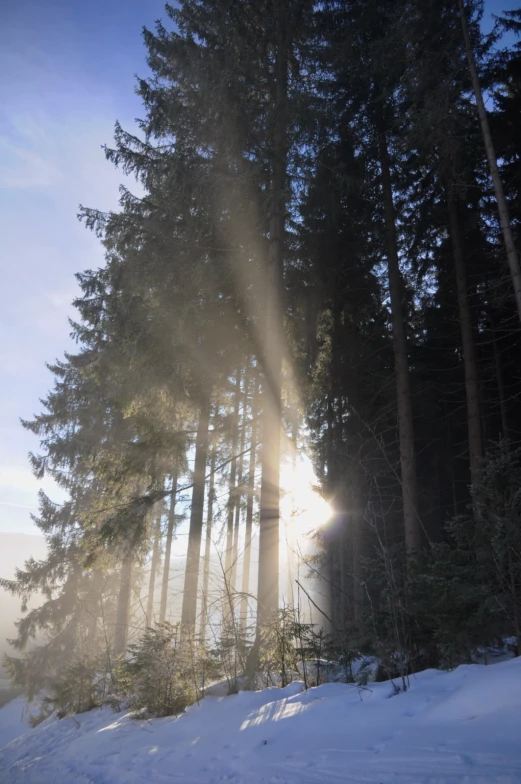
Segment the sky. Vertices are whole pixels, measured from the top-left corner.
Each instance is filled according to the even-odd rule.
[[[112,142],[115,119],[130,131],[142,109],[134,91],[134,76],[147,74],[141,31],[143,26],[151,27],[157,18],[165,18],[162,0],[2,0],[0,12],[0,319],[0,532],[38,533],[29,516],[37,510],[37,493],[40,486],[55,500],[61,501],[60,492],[49,479],[40,484],[32,475],[27,458],[29,451],[38,452],[38,439],[20,426],[19,419],[30,419],[42,409],[39,401],[49,390],[53,378],[45,366],[73,348],[68,318],[75,316],[71,303],[78,290],[73,273],[101,266],[104,258],[98,240],[77,221],[78,204],[107,210],[116,207],[121,176],[105,159],[101,146]],[[519,6],[519,0],[487,0],[487,14]]]

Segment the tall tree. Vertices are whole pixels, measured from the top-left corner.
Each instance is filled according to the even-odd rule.
[[[168,596],[168,592],[170,576],[171,556],[172,543],[176,524],[176,502],[178,478],[177,471],[172,476],[171,482],[169,506],[168,511],[168,518],[165,545],[164,565],[163,568],[161,594],[159,617],[160,624],[164,622],[166,618]]]
[[[209,591],[211,560],[211,552],[215,496],[215,479],[216,467],[217,447],[214,433],[210,463],[210,475],[208,496],[206,526],[202,591],[202,600],[200,626],[200,635],[203,640],[206,634],[209,606]]]
[[[415,552],[422,546],[422,531],[419,514],[415,445],[414,421],[404,306],[403,282],[400,270],[396,229],[396,221],[391,174],[383,111],[381,110],[377,124],[379,138],[380,160],[387,249],[387,260],[392,322],[392,332],[395,369],[402,491],[405,540],[408,551]]]
[[[271,113],[270,161],[271,165],[269,233],[268,257],[266,275],[266,307],[263,326],[264,336],[261,361],[264,371],[262,402],[263,411],[260,504],[258,600],[257,625],[262,628],[279,608],[279,531],[281,408],[282,339],[283,329],[281,294],[285,244],[287,170],[288,98],[288,60],[291,50],[291,9],[294,4],[276,4],[272,10],[273,86]]]
[[[148,627],[152,626],[154,615],[154,603],[156,579],[160,561],[161,526],[161,512],[157,516],[153,532],[153,541],[152,556],[151,560],[147,601],[146,620],[146,624]]]
[[[190,638],[195,631],[197,605],[201,542],[203,522],[207,456],[208,450],[210,407],[208,401],[203,401],[201,405],[195,447],[195,457],[189,531],[188,537],[188,549],[185,573],[182,607],[181,623],[186,635]]]
[[[470,465],[472,483],[477,482],[483,458],[482,427],[477,360],[472,325],[472,319],[469,302],[467,281],[458,208],[453,196],[450,194],[448,207],[450,231],[453,249],[455,273],[461,330],[465,377]]]
[[[242,584],[240,610],[241,637],[245,637],[246,632],[248,609],[248,596],[250,588],[251,555],[252,545],[255,490],[255,480],[256,460],[258,441],[259,391],[259,385],[256,373],[254,379],[254,388],[251,413],[252,419],[248,472],[246,512],[245,535],[242,575]]]
[[[128,553],[123,562],[120,573],[120,580],[117,604],[114,640],[114,651],[117,656],[123,656],[125,652],[127,643],[132,584],[132,554]]]
[[[475,56],[469,32],[467,16],[465,9],[464,0],[457,0],[460,13],[463,35],[475,97],[478,115],[495,194],[500,221],[514,293],[519,318],[521,321],[521,268],[511,224],[508,204],[499,170],[497,159],[480,83]]]

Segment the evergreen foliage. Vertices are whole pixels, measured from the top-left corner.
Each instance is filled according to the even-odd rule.
[[[115,691],[112,700],[126,703],[137,716],[153,716],[162,717],[180,714],[201,695],[205,680],[211,672],[211,662],[202,658],[199,652],[195,652],[193,647],[181,643],[180,626],[164,623],[154,628],[148,628],[136,643],[129,646],[127,657],[117,662],[115,670]]]
[[[119,208],[108,214],[83,206],[79,217],[101,240],[106,256],[103,268],[81,272],[74,334],[79,349],[49,366],[55,384],[32,421],[22,423],[40,439],[40,454],[30,455],[36,477],[51,476],[68,494],[61,507],[42,494],[37,525],[49,543],[46,561],[30,561],[2,586],[21,598],[23,613],[8,666],[14,682],[30,696],[44,694],[44,710],[83,711],[111,697],[146,715],[176,715],[197,698],[207,680],[222,674],[234,685],[243,671],[283,685],[298,677],[315,684],[336,669],[348,680],[369,678],[367,660],[378,660],[380,677],[398,677],[405,690],[409,673],[424,666],[454,666],[500,638],[513,635],[519,654],[521,606],[521,413],[520,325],[480,129],[458,4],[452,0],[336,0],[329,2],[258,0],[179,0],[144,38],[150,75],[137,81],[144,114],[134,135],[116,123],[113,145],[105,148],[107,160],[139,183],[140,197],[122,187]],[[280,466],[306,441],[322,491],[334,510],[307,565],[328,597],[321,610],[328,634],[289,604],[279,610]],[[517,247],[521,222],[520,44],[500,50],[502,29],[519,35],[520,11],[509,12],[490,36],[481,34],[482,3],[468,0],[464,8],[479,81],[490,97],[488,113]],[[184,590],[177,587],[172,551],[178,525],[189,519]],[[26,610],[37,595],[41,605]]]

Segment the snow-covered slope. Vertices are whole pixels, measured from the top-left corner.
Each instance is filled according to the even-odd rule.
[[[390,683],[379,683],[361,691],[352,685],[329,684],[302,693],[300,683],[282,690],[274,689],[222,698],[210,696],[178,718],[139,722],[104,709],[59,721],[51,719],[0,749],[0,783],[5,784],[140,784],[232,782],[239,784],[324,784],[332,783],[431,784],[519,784],[521,780],[521,659],[490,666],[465,665],[450,673],[429,670],[412,677],[409,692],[393,696]]]
[[[0,710],[0,748],[8,743],[12,740],[28,732],[29,728],[27,723],[28,713],[26,700],[22,697],[17,697],[5,705]]]

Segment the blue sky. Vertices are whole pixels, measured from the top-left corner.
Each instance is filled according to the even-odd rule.
[[[150,26],[163,12],[162,0],[91,0],[87,3],[76,0],[3,0],[0,28],[0,265],[3,279],[0,294],[0,366],[3,372],[0,387],[0,530],[35,531],[29,513],[35,510],[38,486],[29,469],[27,453],[38,448],[37,439],[20,426],[18,417],[29,418],[40,409],[39,398],[45,395],[53,378],[44,366],[71,347],[67,317],[74,314],[70,304],[76,292],[74,272],[101,265],[103,258],[98,241],[76,220],[78,203],[107,209],[116,206],[121,175],[106,162],[100,145],[111,142],[115,118],[130,128],[141,107],[133,91],[135,73],[146,73],[141,35],[142,25]]]
[[[37,439],[21,428],[18,417],[29,418],[40,409],[39,398],[45,396],[52,379],[44,364],[71,348],[67,318],[74,314],[70,304],[77,290],[73,273],[101,265],[104,259],[98,242],[76,219],[78,203],[110,210],[117,204],[117,187],[122,178],[105,160],[100,145],[111,142],[114,121],[118,119],[129,130],[142,110],[133,90],[135,73],[146,74],[141,33],[143,25],[152,26],[155,19],[163,16],[163,0],[3,0],[0,20],[0,262],[2,285],[0,293],[0,366],[3,372],[0,387],[0,531],[37,532],[29,517],[35,510],[39,483],[31,476],[26,453],[38,449]],[[518,6],[518,0],[488,0],[488,13]],[[44,489],[58,500],[53,484],[44,482]]]

